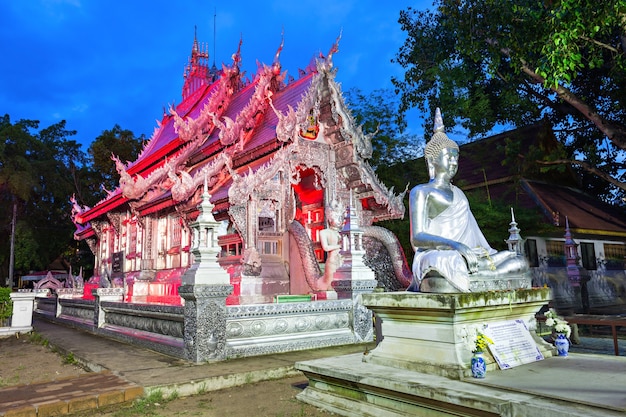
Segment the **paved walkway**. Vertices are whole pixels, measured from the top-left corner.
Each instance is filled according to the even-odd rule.
[[[35,319],[33,325],[35,331],[39,333],[64,355],[71,352],[76,361],[93,372],[74,378],[69,378],[48,383],[32,384],[0,389],[0,417],[44,417],[76,413],[83,410],[129,401],[155,390],[161,390],[165,396],[175,392],[180,396],[184,396],[262,381],[300,375],[294,367],[295,362],[361,352],[373,348],[373,344],[353,345],[236,359],[214,363],[194,364],[158,353],[61,325]]]

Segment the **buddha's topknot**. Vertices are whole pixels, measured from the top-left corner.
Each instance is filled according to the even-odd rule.
[[[432,160],[436,158],[443,149],[449,148],[459,150],[458,145],[453,140],[449,139],[445,133],[444,134],[445,128],[442,118],[441,113],[439,108],[436,108],[434,124],[434,133],[433,135],[425,147],[424,153],[426,160]]]

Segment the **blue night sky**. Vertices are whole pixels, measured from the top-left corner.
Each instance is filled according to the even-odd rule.
[[[9,114],[13,123],[21,119],[40,120],[40,129],[65,119],[68,129],[78,131],[73,138],[86,147],[100,134],[118,124],[123,128],[150,137],[165,108],[181,101],[184,69],[191,51],[196,25],[198,41],[207,43],[211,62],[230,64],[232,56],[242,38],[242,68],[250,78],[256,73],[257,62],[271,64],[284,35],[284,47],[280,59],[284,71],[297,78],[299,68],[305,68],[314,56],[327,53],[340,34],[339,52],[332,57],[338,72],[336,79],[345,91],[355,86],[366,93],[383,88],[392,88],[391,76],[402,76],[403,68],[390,62],[406,38],[397,21],[400,11],[411,7],[422,10],[431,7],[431,0],[395,0],[384,2],[376,0],[310,0],[288,1],[280,0],[221,2],[211,1],[21,0],[0,2],[0,39],[2,63],[0,67],[0,114]],[[422,128],[418,115],[409,119],[410,128],[419,134]]]

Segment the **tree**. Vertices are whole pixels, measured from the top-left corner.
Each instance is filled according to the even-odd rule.
[[[9,116],[5,114],[0,121],[0,135],[4,140],[0,149],[0,188],[3,198],[7,200],[6,207],[11,207],[10,214],[10,245],[8,261],[8,286],[12,287],[13,282],[15,247],[15,237],[17,229],[17,219],[18,207],[21,202],[26,202],[30,199],[32,190],[36,185],[37,174],[30,163],[28,155],[36,143],[29,133],[29,129],[37,127],[37,122],[27,120],[23,120],[12,126]]]
[[[39,121],[21,120],[12,124],[8,114],[0,118],[0,181],[1,199],[0,222],[11,230],[10,252],[7,247],[7,241],[0,241],[0,263],[3,272],[7,270],[11,286],[13,277],[13,265],[19,271],[44,268],[72,244],[73,226],[69,217],[70,210],[69,197],[75,188],[70,165],[83,162],[85,157],[77,143],[66,139],[77,132],[65,130],[65,120],[38,131]]]
[[[407,126],[404,113],[400,108],[399,98],[393,91],[384,89],[376,90],[367,95],[358,89],[354,88],[343,93],[357,125],[362,126],[363,132],[372,135],[372,157],[369,161],[379,179],[388,187],[400,192],[415,185],[428,181],[428,177],[423,160],[416,163],[416,159],[423,149],[424,142],[415,135],[406,132]],[[405,254],[409,260],[413,258],[413,251],[410,244],[408,215],[403,219],[382,221],[379,225],[388,229],[394,233],[403,247]],[[408,212],[408,195],[404,202]]]
[[[362,126],[363,132],[372,135],[372,156],[369,161],[370,165],[376,169],[382,166],[387,166],[416,157],[420,148],[416,137],[406,133],[407,124],[404,117],[404,112],[400,110],[400,103],[398,98],[392,90],[378,89],[367,95],[357,88],[353,88],[344,93],[346,102],[350,108],[356,124]]]
[[[115,164],[111,158],[113,154],[118,157],[122,161],[135,161],[142,148],[146,137],[142,134],[139,138],[136,139],[132,131],[123,129],[117,124],[110,130],[104,130],[101,135],[97,137],[88,149],[88,153],[91,159],[90,172],[84,175],[94,175],[90,182],[91,186],[87,192],[81,193],[80,200],[90,205],[95,203],[106,196],[105,191],[111,191],[119,186],[119,175],[116,169]],[[93,197],[90,202],[88,196]]]
[[[603,180],[602,187],[595,180],[590,188],[605,200],[620,201],[626,193],[626,116],[626,0],[608,0],[601,2],[589,0],[524,0],[513,3],[503,0],[438,0],[434,11],[417,11],[410,8],[400,14],[399,22],[408,37],[394,60],[406,69],[404,79],[393,78],[397,91],[402,93],[402,110],[415,106],[433,115],[435,107],[441,107],[445,114],[456,116],[446,118],[446,125],[453,128],[458,122],[474,137],[488,133],[498,126],[523,126],[547,118],[564,147],[535,161],[545,169],[556,165],[571,164],[588,180],[593,177]]]

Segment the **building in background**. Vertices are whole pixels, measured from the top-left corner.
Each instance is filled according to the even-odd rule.
[[[524,232],[525,225],[520,224],[525,242],[525,250],[534,274],[534,285],[540,286],[547,285],[552,288],[556,306],[563,311],[592,311],[600,312],[623,311],[626,307],[626,217],[623,210],[604,202],[585,193],[579,179],[574,170],[569,167],[563,171],[540,172],[532,160],[536,152],[549,153],[559,146],[550,126],[544,122],[514,130],[462,145],[457,185],[467,192],[479,193],[486,199],[500,200],[517,207],[525,207],[540,212],[545,222],[552,225],[552,231],[537,237]]]

